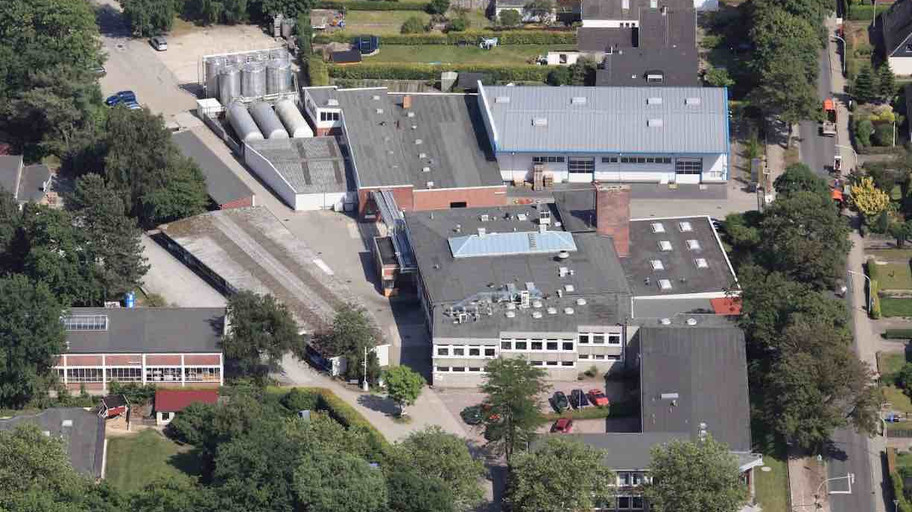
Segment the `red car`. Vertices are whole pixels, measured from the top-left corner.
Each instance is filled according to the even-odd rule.
[[[562,433],[564,434],[571,433],[573,425],[572,419],[568,418],[560,418],[552,425],[551,430],[552,433]]]
[[[605,394],[601,390],[597,389],[591,389],[588,393],[588,397],[591,403],[598,407],[609,407],[609,401]]]

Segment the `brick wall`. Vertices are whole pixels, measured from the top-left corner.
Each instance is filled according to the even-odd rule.
[[[503,206],[507,204],[506,188],[503,186],[482,188],[414,190],[414,211],[441,209],[449,209],[451,204],[455,202],[466,202],[467,208],[482,207]]]

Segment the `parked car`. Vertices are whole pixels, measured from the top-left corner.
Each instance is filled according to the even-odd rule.
[[[138,104],[136,96],[134,92],[129,90],[124,91],[120,91],[110,96],[105,100],[105,104],[112,107],[122,103],[134,103]]]
[[[573,423],[572,419],[568,418],[561,418],[554,422],[551,428],[551,433],[560,433],[567,434],[572,432]]]
[[[470,406],[465,408],[461,411],[460,415],[464,422],[469,425],[477,425],[481,423],[483,418],[481,405],[476,405],[474,406]]]
[[[604,392],[598,389],[591,389],[588,393],[588,397],[591,403],[598,407],[608,407],[610,403]]]
[[[560,413],[569,408],[570,406],[569,400],[567,398],[566,394],[561,391],[558,391],[553,394],[551,402],[552,405],[555,410]]]
[[[150,39],[150,43],[153,48],[158,51],[165,51],[169,48],[166,39],[162,36],[155,36]]]
[[[571,391],[570,398],[570,402],[571,406],[575,409],[581,409],[589,406],[590,404],[588,399],[586,395],[582,389],[575,389]]]

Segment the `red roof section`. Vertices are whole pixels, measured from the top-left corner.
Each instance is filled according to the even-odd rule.
[[[170,390],[161,389],[156,390],[154,410],[164,412],[178,412],[182,410],[192,403],[208,403],[213,404],[217,402],[219,394],[217,390]]]
[[[742,305],[740,297],[727,298],[718,298],[710,299],[711,304],[716,315],[740,315],[742,310]]]

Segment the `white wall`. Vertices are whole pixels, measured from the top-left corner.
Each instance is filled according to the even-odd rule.
[[[912,57],[891,57],[888,58],[889,63],[894,75],[901,76],[912,75]]]
[[[565,162],[543,163],[545,172],[552,174],[556,182],[590,182],[594,180],[609,182],[683,183],[718,182],[726,182],[728,175],[728,158],[726,154],[703,156],[703,175],[676,175],[673,164],[637,164],[601,163],[603,154],[592,155],[595,159],[595,175],[587,174],[568,173],[566,160],[571,155],[565,155]],[[511,182],[515,179],[531,180],[532,154],[513,154],[504,152],[496,154],[503,181]]]
[[[295,191],[292,187],[280,174],[268,160],[255,150],[245,143],[244,157],[246,165],[255,172],[263,181],[267,183],[276,194],[289,206],[296,209],[296,195]]]
[[[702,182],[719,182],[726,181],[729,175],[728,162],[728,154],[720,154],[715,157],[711,156],[703,156],[703,167]]]
[[[558,51],[552,51],[547,53],[547,65],[552,66],[560,66],[558,65],[568,66],[576,63],[581,54],[575,51],[568,51],[564,52]],[[566,56],[566,62],[561,62],[561,57],[562,55]]]

